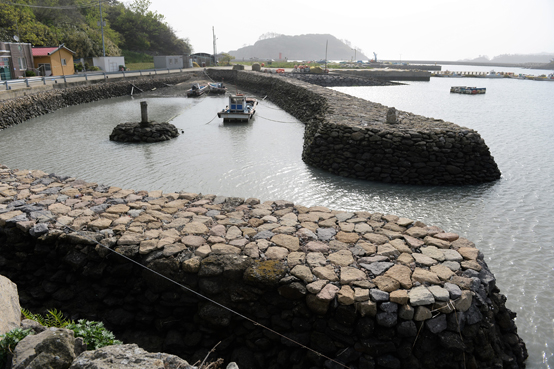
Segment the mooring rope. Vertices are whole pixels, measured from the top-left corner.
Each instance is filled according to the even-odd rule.
[[[203,124],[205,125],[209,124],[217,117],[217,113],[209,122]]]
[[[130,262],[135,264],[140,267],[151,272],[164,279],[180,287],[185,290],[194,294],[236,315],[254,324],[295,344],[304,349],[308,350],[321,357],[331,361],[336,364],[344,368],[349,369],[349,367],[307,346],[272,329],[216,301],[211,299],[192,289],[187,287],[172,279],[136,261],[125,255],[121,254],[90,237],[80,231],[75,229],[60,222],[56,219],[44,214],[43,216],[54,222],[59,224],[65,228],[77,233],[86,239],[109,251],[118,255]]]
[[[285,121],[281,121],[268,118],[261,116],[258,114],[256,114],[256,117],[260,117],[260,118],[275,122],[280,123],[290,124],[299,123],[298,121],[288,121],[290,122]]]

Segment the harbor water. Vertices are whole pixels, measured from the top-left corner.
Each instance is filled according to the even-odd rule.
[[[227,104],[227,98],[210,96],[192,99],[175,96],[144,95],[139,98],[123,97],[63,109],[0,132],[0,163],[14,169],[36,169],[118,187],[137,190],[183,191],[231,196],[256,197],[263,201],[285,199],[304,206],[323,205],[333,209],[352,211],[363,210],[407,217],[454,232],[473,241],[484,254],[501,290],[508,298],[507,306],[517,314],[518,332],[525,342],[529,351],[528,368],[554,368],[554,252],[553,233],[554,187],[550,184],[554,177],[554,103],[554,82],[509,79],[461,78],[432,78],[430,82],[412,82],[399,86],[334,88],[339,91],[413,113],[449,121],[478,131],[488,145],[502,173],[502,178],[494,183],[460,187],[426,187],[386,184],[341,178],[308,166],[301,161],[304,125],[268,101],[261,101],[254,121],[246,123],[225,124],[214,115]],[[111,131],[119,122],[140,121],[140,101],[148,101],[150,119],[160,122],[170,120],[182,133],[177,139],[155,144],[126,144],[108,141]],[[485,95],[450,94],[450,86],[487,87]],[[470,66],[448,66],[449,70],[474,71]],[[538,74],[535,70],[507,72]]]

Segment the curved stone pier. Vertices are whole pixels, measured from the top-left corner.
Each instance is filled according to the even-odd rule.
[[[0,166],[0,271],[18,285],[22,306],[39,313],[56,307],[74,317],[101,320],[125,342],[135,342],[148,350],[178,354],[190,362],[203,359],[216,344],[215,356],[239,363],[240,368],[340,368],[338,362],[352,368],[523,368],[527,353],[514,323],[515,314],[508,310],[482,255],[471,241],[419,221],[382,213],[336,211],[318,206],[309,208],[282,200],[266,201],[187,193],[168,193],[127,190],[37,171],[15,170]],[[249,321],[191,292],[192,290],[253,320]],[[175,285],[160,274],[180,284]]]
[[[211,70],[207,71],[212,78],[236,84],[244,89],[265,95],[273,102],[306,124],[304,139],[303,159],[306,163],[341,176],[384,182],[424,185],[462,185],[489,182],[499,179],[501,174],[485,142],[476,131],[441,120],[433,119],[398,110],[396,124],[387,123],[388,107],[291,78],[247,71]]]

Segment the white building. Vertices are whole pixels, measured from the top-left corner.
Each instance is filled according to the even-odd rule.
[[[170,56],[154,56],[154,67],[157,69],[179,69],[183,68],[184,64],[183,63],[183,56],[179,55],[174,55]]]
[[[107,72],[115,72],[120,70],[120,66],[125,67],[125,61],[124,57],[120,56],[111,56],[107,57],[93,57],[93,65],[99,67],[102,71]]]

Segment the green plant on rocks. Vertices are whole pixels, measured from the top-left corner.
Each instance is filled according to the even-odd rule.
[[[48,311],[45,316],[38,314],[34,314],[28,310],[22,308],[22,315],[27,319],[33,320],[45,327],[49,327],[64,328],[69,324],[74,322],[66,318],[65,318],[62,312],[55,309]]]
[[[89,321],[81,318],[77,323],[70,323],[64,328],[74,331],[75,337],[82,337],[87,346],[87,350],[94,350],[106,346],[122,344],[122,342],[115,339],[115,335],[104,327],[103,322]]]
[[[47,313],[43,316],[39,314],[34,314],[25,309],[22,309],[22,313],[25,318],[35,321],[45,327],[65,328],[73,331],[76,338],[77,337],[82,337],[84,342],[87,346],[87,350],[94,350],[102,347],[111,345],[122,344],[122,342],[115,339],[115,335],[110,331],[105,328],[102,322],[90,321],[83,319],[81,319],[76,323],[72,320],[65,318],[62,312],[55,309],[47,311]]]
[[[4,367],[8,358],[8,355],[12,353],[18,343],[24,338],[29,335],[34,334],[31,329],[26,329],[16,328],[0,336],[0,368]]]

